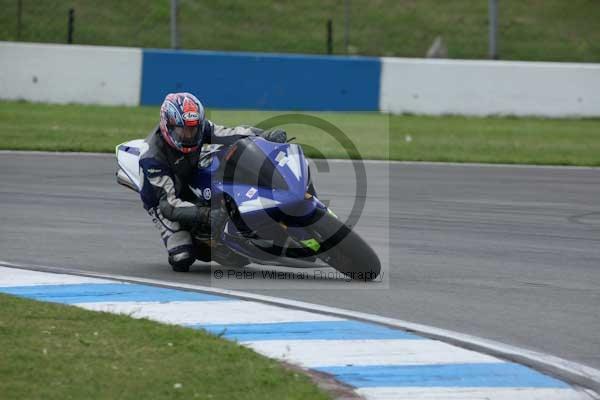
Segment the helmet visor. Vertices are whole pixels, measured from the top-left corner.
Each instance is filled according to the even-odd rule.
[[[182,126],[184,127],[177,126],[172,129],[172,136],[176,143],[180,144],[183,147],[193,147],[198,145],[200,137],[200,133],[199,126],[198,125],[194,126]]]

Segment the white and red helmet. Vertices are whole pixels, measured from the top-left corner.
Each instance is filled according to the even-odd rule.
[[[161,106],[160,115],[160,130],[163,138],[168,145],[182,153],[187,154],[196,151],[201,144],[203,131],[205,126],[208,122],[205,118],[205,111],[200,101],[193,95],[184,91],[183,93],[172,93],[167,95]]]

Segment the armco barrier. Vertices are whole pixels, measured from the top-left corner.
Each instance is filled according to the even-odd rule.
[[[141,49],[110,47],[0,42],[0,99],[58,103],[108,104],[119,105],[138,105],[140,89]]]
[[[210,107],[223,108],[285,110],[377,111],[379,106],[380,62],[379,58],[353,57],[336,57],[289,55],[276,55],[253,53],[226,53],[220,52],[143,50],[142,92],[141,104],[160,104],[166,93],[185,90],[195,93]]]
[[[383,112],[426,114],[436,115],[445,114],[474,115],[531,115],[553,117],[580,116],[600,116],[600,64],[532,62],[441,60],[382,58],[381,107]]]

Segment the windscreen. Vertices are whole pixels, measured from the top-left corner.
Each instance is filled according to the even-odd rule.
[[[272,160],[250,139],[242,139],[235,143],[227,153],[224,160],[224,168],[223,181],[229,183],[244,184],[266,188],[271,188],[283,190],[288,190],[288,186],[280,172],[276,169]]]

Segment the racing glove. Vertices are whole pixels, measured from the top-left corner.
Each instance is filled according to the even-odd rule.
[[[260,136],[269,141],[279,143],[285,143],[287,140],[287,134],[285,130],[281,129],[274,129],[272,130],[266,131],[261,134],[262,135]]]
[[[211,236],[215,236],[217,232],[221,230],[222,226],[227,218],[227,213],[219,208],[215,208],[211,209],[208,205],[203,207],[198,207],[196,215],[196,231],[198,231],[211,234]]]

